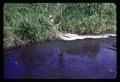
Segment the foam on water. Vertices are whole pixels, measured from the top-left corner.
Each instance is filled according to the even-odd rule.
[[[59,38],[63,40],[68,40],[66,41],[79,39],[91,38],[95,39],[102,38],[106,38],[112,36],[116,36],[116,34],[109,34],[95,35],[81,35],[66,33],[68,34],[62,34],[58,35]]]

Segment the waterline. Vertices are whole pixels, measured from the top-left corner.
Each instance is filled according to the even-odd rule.
[[[91,38],[95,39],[102,38],[106,38],[112,36],[116,36],[116,34],[109,34],[95,35],[83,35],[73,34],[68,33],[64,34],[61,34],[57,36],[62,40],[68,40],[66,41],[79,39]]]

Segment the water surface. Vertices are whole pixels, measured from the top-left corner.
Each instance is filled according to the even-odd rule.
[[[55,41],[44,42],[41,44],[27,45],[26,47],[20,48],[15,48],[8,50],[4,51],[4,77],[7,79],[52,79],[112,79],[116,78],[116,37],[108,37],[110,38],[102,39],[87,39],[71,41],[61,41],[63,40]]]

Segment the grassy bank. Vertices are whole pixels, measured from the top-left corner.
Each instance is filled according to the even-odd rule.
[[[106,33],[115,32],[116,28],[116,5],[112,3],[91,3],[93,4],[85,3],[61,3],[40,3],[22,4],[18,3],[16,4],[12,3],[8,3],[4,5],[4,47],[8,47],[23,44],[25,44],[29,42],[41,42],[47,40],[53,40],[57,39],[57,36],[56,35],[60,32],[78,33],[81,34],[95,34]]]

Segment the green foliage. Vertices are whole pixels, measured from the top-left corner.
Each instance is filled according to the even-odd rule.
[[[116,8],[115,4],[111,3],[28,3],[24,4],[20,3],[15,4],[13,3],[6,3],[4,6],[4,26],[5,30],[7,27],[12,27],[11,31],[9,31],[16,35],[15,36],[24,41],[35,41],[40,42],[46,40],[52,40],[57,38],[56,35],[58,31],[76,33],[81,33],[89,34],[99,32],[99,33],[103,31],[103,28],[113,25],[115,26],[116,24]],[[53,19],[54,17],[54,23],[51,22],[49,16],[51,15]],[[6,31],[7,30],[3,31],[6,32]],[[55,26],[55,30],[54,28]],[[6,36],[5,38],[7,38]]]
[[[98,3],[100,4],[94,3],[91,4],[87,3],[83,3],[81,4],[76,5],[72,4],[74,5],[71,4],[71,6],[68,6],[64,9],[66,10],[63,10],[62,16],[62,20],[60,21],[62,21],[61,25],[62,29],[67,31],[69,30],[70,32],[75,31],[73,32],[78,32],[76,31],[83,33],[83,32],[88,33],[93,33],[99,31],[99,32],[103,30],[100,30],[104,27],[106,27],[112,25],[116,25],[116,13],[115,4],[108,3],[104,4],[106,3]]]

